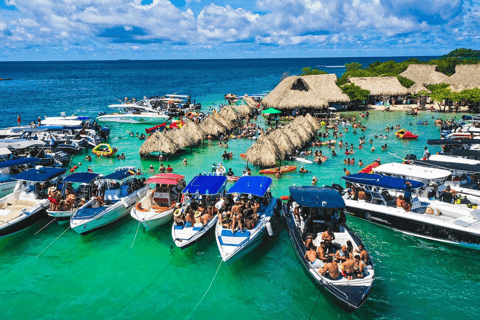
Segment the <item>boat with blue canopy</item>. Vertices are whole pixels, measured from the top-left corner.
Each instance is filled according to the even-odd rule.
[[[57,210],[47,210],[48,215],[56,219],[60,223],[64,221],[67,221],[93,197],[94,182],[99,177],[99,173],[87,172],[80,172],[78,173],[74,173],[64,178],[61,182],[62,182],[58,187],[62,194],[62,199]]]
[[[358,236],[347,227],[345,213],[344,214],[345,203],[340,193],[332,188],[309,186],[289,187],[290,195],[288,201],[283,206],[283,213],[293,248],[304,270],[312,282],[329,296],[336,303],[347,311],[351,312],[359,308],[366,300],[371,290],[375,278],[374,265],[369,255],[362,269],[357,272],[354,278],[349,280],[342,264],[347,260],[339,260],[328,266],[327,255],[333,255],[349,242],[352,244],[352,259],[354,250],[358,250],[362,243]],[[317,255],[314,261],[310,261],[306,252],[312,247],[316,248],[322,246],[322,235],[328,230],[334,234],[333,241],[327,248],[323,257]]]
[[[70,225],[73,230],[80,234],[85,234],[111,223],[127,215],[135,204],[137,199],[143,198],[147,193],[149,188],[144,183],[146,178],[137,179],[135,174],[137,170],[133,167],[122,167],[110,174],[102,177],[98,177],[94,183],[92,194],[94,194],[88,202],[71,216]]]
[[[228,196],[233,197],[231,207],[227,206],[221,209],[220,213],[222,217],[217,223],[215,232],[217,244],[223,260],[230,263],[235,261],[247,254],[257,247],[262,241],[266,233],[273,235],[273,231],[270,221],[274,213],[278,215],[281,208],[281,201],[272,196],[270,190],[272,179],[268,177],[258,176],[242,176],[228,191]]]
[[[354,174],[342,177],[347,183],[348,189],[343,191],[343,195],[348,213],[359,218],[399,231],[403,233],[421,238],[460,246],[473,249],[480,250],[480,210],[456,206],[436,200],[430,200],[418,197],[424,184],[417,181],[385,176],[377,174]],[[412,195],[405,200],[404,195],[407,190]],[[410,182],[411,186],[406,185],[406,181]]]
[[[55,185],[61,175],[65,173],[66,169],[60,168],[49,168],[38,166],[36,168],[30,169],[13,176],[12,179],[17,181],[14,191],[8,195],[0,199],[0,237],[9,235],[23,230],[29,227],[44,217],[45,210],[49,207],[50,203],[47,197],[47,189],[49,185]]]
[[[32,157],[30,158],[24,158],[8,160],[0,162],[0,199],[7,195],[13,192],[18,181],[12,179],[12,175],[13,176],[27,169],[31,166],[39,162],[40,159]]]
[[[198,175],[192,179],[182,192],[182,205],[174,211],[174,222],[172,226],[172,237],[177,247],[185,249],[193,245],[203,239],[216,224],[218,219],[218,215],[211,214],[216,204],[220,202],[225,195],[226,191],[227,177],[223,176],[207,175]],[[199,213],[197,218],[202,221],[197,224],[186,220],[187,213],[191,210],[198,211]],[[206,211],[209,211],[209,216]]]

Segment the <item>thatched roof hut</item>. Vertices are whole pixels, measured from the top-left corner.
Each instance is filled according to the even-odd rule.
[[[448,83],[448,76],[438,71],[438,67],[436,65],[416,64],[411,64],[405,71],[400,74],[400,76],[407,78],[421,85],[428,85],[444,83]]]
[[[222,116],[227,120],[235,122],[240,119],[240,117],[236,111],[230,106],[226,106],[218,113]]]
[[[319,122],[309,113],[307,113],[305,117],[305,120],[311,123],[316,131],[321,129],[321,126]]]
[[[449,79],[445,82],[454,85],[461,85],[475,87],[480,87],[480,64],[475,65],[457,65],[455,69],[455,73],[451,76],[450,75]]]
[[[289,137],[290,140],[295,148],[299,148],[303,146],[304,144],[304,142],[301,135],[295,130],[291,130],[291,129],[287,127],[283,127],[285,128],[280,129],[285,135]]]
[[[253,108],[258,108],[258,103],[251,97],[249,97],[246,93],[243,98],[243,100],[246,104],[248,107]]]
[[[254,165],[263,167],[268,166],[274,166],[278,157],[275,151],[270,149],[265,145],[261,143],[255,143],[248,149],[245,156],[245,160],[249,162]]]
[[[191,146],[195,144],[195,141],[186,134],[186,132],[181,130],[182,129],[175,129],[166,133],[166,136],[170,137],[178,146],[180,149]]]
[[[293,109],[298,107],[315,108],[320,108],[328,106],[330,102],[349,102],[350,100],[336,84],[337,77],[333,74],[325,75],[293,76],[286,78],[279,84],[262,100],[262,104],[267,107],[271,107],[279,109]]]
[[[431,91],[426,88],[423,84],[417,82],[409,88],[408,89],[408,93],[412,94],[416,94],[421,91],[425,91],[430,93]]]
[[[235,124],[231,121],[220,114],[218,113],[214,113],[216,114],[213,114],[209,117],[214,117],[215,121],[216,120],[223,125],[229,130],[234,128],[235,126]]]
[[[277,155],[278,158],[282,158],[283,159],[287,153],[285,149],[280,148],[276,142],[272,137],[271,135],[265,135],[267,136],[262,136],[257,139],[257,143],[260,143],[264,145],[268,145],[268,148],[272,150],[274,150]]]
[[[295,148],[294,144],[288,135],[281,129],[276,129],[278,130],[275,130],[269,134],[269,138],[273,140],[281,150],[282,150],[287,154],[291,154]]]
[[[406,95],[408,92],[407,88],[403,87],[399,81],[397,77],[349,77],[349,82],[354,84],[362,89],[370,91],[370,96],[395,95]]]
[[[170,138],[170,137],[163,133],[158,131],[148,138],[143,144],[140,149],[140,155],[146,155],[157,152],[161,153],[162,152],[168,154],[172,154],[178,151],[180,148],[177,143]]]
[[[233,108],[237,113],[243,117],[244,117],[252,113],[252,108],[247,105],[248,104],[243,103],[242,104],[234,105]]]
[[[214,115],[210,115],[201,122],[199,126],[207,135],[211,135],[213,136],[221,134],[227,131],[228,130],[226,126],[219,122]]]
[[[311,136],[307,130],[301,126],[295,125],[293,122],[289,124],[283,129],[285,133],[287,133],[289,136],[295,134],[300,138],[301,142],[301,144],[296,146],[298,147],[302,147],[304,145],[310,140]]]
[[[200,126],[195,125],[192,121],[187,120],[180,130],[186,133],[194,142],[194,144],[201,142],[202,140],[206,138],[207,134],[202,130]]]
[[[480,86],[471,85],[457,84],[455,85],[450,85],[449,89],[453,92],[460,92],[464,90],[478,88],[480,88]]]

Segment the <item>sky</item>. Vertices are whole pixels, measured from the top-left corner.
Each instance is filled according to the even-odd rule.
[[[325,57],[405,56],[439,56],[457,48],[480,49],[480,0],[263,0],[62,0],[0,0],[0,61],[99,60],[134,59],[142,60],[159,59],[207,59]]]

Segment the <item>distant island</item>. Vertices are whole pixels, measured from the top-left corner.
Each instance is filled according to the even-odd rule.
[[[463,48],[459,48],[452,51],[446,55],[442,56],[445,58],[462,58],[466,59],[471,58],[480,58],[480,50],[467,49]]]

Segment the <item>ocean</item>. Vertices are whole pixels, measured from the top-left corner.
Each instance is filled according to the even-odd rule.
[[[232,265],[222,264],[213,234],[194,246],[183,251],[174,247],[169,224],[148,232],[128,217],[83,237],[68,229],[68,224],[59,225],[52,223],[39,232],[47,223],[46,218],[23,232],[0,239],[0,319],[224,319],[364,319],[369,318],[422,319],[471,318],[479,315],[480,295],[480,262],[475,251],[423,240],[348,216],[348,225],[362,238],[374,261],[377,275],[372,292],[364,305],[352,314],[345,313],[313,285],[305,274],[291,246],[284,222],[280,218],[273,222],[274,235],[267,238],[259,248]],[[14,79],[10,81],[0,81],[0,96],[3,100],[0,127],[15,126],[18,114],[26,122],[45,116],[56,116],[62,113],[94,116],[118,99],[178,93],[190,95],[207,110],[212,105],[221,103],[225,94],[257,94],[272,90],[284,74],[299,74],[303,67],[317,67],[340,76],[345,70],[341,65],[354,61],[367,65],[373,61],[404,60],[409,57],[393,58],[370,58],[209,60],[40,62],[0,62],[0,77]],[[452,114],[421,113],[416,119],[402,113],[372,111],[370,118],[362,121],[367,127],[366,136],[378,150],[358,149],[358,136],[349,131],[342,139],[355,145],[355,159],[367,164],[378,158],[384,163],[400,161],[408,153],[421,155],[427,139],[439,137],[439,128],[432,125],[434,118],[451,118]],[[86,154],[75,156],[74,163],[83,162],[78,172],[90,166],[95,172],[108,173],[120,166],[133,165],[147,172],[151,163],[158,170],[159,161],[140,159],[138,151],[143,141],[130,137],[128,131],[143,132],[148,125],[111,124],[110,144],[126,155],[126,160],[95,158],[89,163],[83,160]],[[305,164],[311,174],[288,173],[273,182],[272,193],[278,197],[288,194],[288,187],[294,185],[309,185],[313,175],[319,178],[318,185],[341,183],[345,155],[337,150],[338,156],[333,158],[325,147],[328,161],[322,165]],[[175,173],[185,174],[187,182],[198,173],[209,171],[212,164],[222,161],[221,155],[225,149],[214,142],[206,143],[162,163],[172,165]],[[248,149],[252,140],[230,140],[228,150],[235,153],[234,159],[223,163],[239,175],[247,164],[238,155]],[[421,136],[415,141],[398,141],[390,131],[386,140],[374,139],[375,135],[385,134],[384,126],[399,124]],[[359,165],[346,166],[352,172],[359,171]],[[418,120],[429,121],[427,126],[415,125]],[[380,144],[388,143],[388,151],[381,151]],[[264,127],[263,117],[258,117],[258,123]],[[182,164],[182,158],[189,160],[187,167]],[[432,154],[440,148],[430,148]],[[300,167],[304,163],[290,162]],[[419,57],[426,60],[434,57]]]

